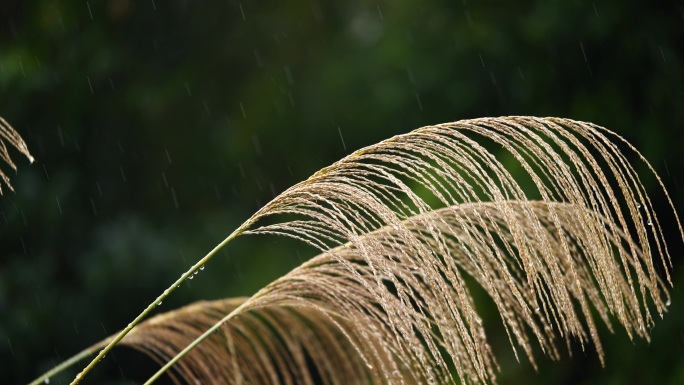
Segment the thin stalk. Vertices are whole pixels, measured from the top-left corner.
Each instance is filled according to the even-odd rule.
[[[230,319],[241,312],[244,307],[250,303],[250,301],[245,301],[231,312],[213,325],[212,327],[208,329],[185,348],[177,354],[144,383],[144,385],[150,385],[162,375],[178,361],[199,344],[222,326]]]
[[[170,286],[154,301],[148,305],[146,309],[142,312],[125,328],[103,349],[99,353],[76,377],[71,383],[71,385],[76,385],[85,377],[110,350],[130,332],[130,330],[143,320],[157,305],[165,299],[182,283],[189,277],[197,271],[212,258],[227,244],[236,237],[242,233],[244,225],[237,229],[188,270],[176,281]]]

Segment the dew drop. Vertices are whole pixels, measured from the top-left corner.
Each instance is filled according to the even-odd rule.
[[[648,221],[648,225],[651,226],[653,225],[651,220],[649,219]]]
[[[205,266],[203,264],[200,268],[200,270],[204,270]]]
[[[637,209],[641,209],[641,207],[642,207],[640,203],[637,204]]]
[[[539,313],[540,311],[540,307],[536,307],[535,310],[535,312]]]
[[[666,303],[666,305],[668,308],[671,304],[671,300],[668,299]]]
[[[49,378],[45,378],[44,381],[45,384],[49,384],[50,383],[50,379]]]
[[[161,301],[157,304],[158,306],[162,305],[162,303]]]
[[[190,280],[194,278],[194,275],[190,275],[188,278],[189,280],[190,278]]]

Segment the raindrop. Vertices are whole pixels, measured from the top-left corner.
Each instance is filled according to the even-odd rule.
[[[346,151],[346,145],[344,141],[344,139],[342,135],[340,127],[339,126],[337,127],[338,131],[342,144],[344,150]]]
[[[648,221],[648,225],[651,226],[654,224],[652,222],[650,218]]]
[[[50,379],[49,378],[45,378],[44,381],[45,384],[49,384],[50,383]]]
[[[540,311],[540,307],[536,307],[535,310],[535,312],[539,313]]]
[[[252,140],[255,150],[255,151],[258,156],[262,156],[263,154],[259,139],[257,135],[256,134],[252,134]]]
[[[205,266],[203,264],[200,268],[200,270],[204,270]]]
[[[26,247],[24,242],[23,237],[20,237],[20,239],[25,256],[26,255],[28,255]]]
[[[583,43],[580,43],[581,49],[584,59],[585,63],[587,62],[587,58],[583,45]]]
[[[259,67],[263,67],[263,61],[262,59],[259,51],[255,49],[253,52],[254,52],[255,59],[258,66]]]
[[[245,119],[246,121],[246,115],[244,107],[241,101],[239,104],[244,120]]]
[[[95,215],[97,215],[97,212],[95,204],[93,199],[91,196],[90,201],[91,207],[94,214]]]
[[[179,207],[179,205],[176,193],[175,188],[172,187],[171,190],[173,200],[175,208],[178,209]]]
[[[288,84],[291,85],[294,83],[294,82],[291,70],[288,65],[284,67],[284,71]]]
[[[190,278],[190,280],[194,278],[194,275],[190,275],[188,278],[189,280]]]
[[[640,203],[637,203],[637,209],[641,209],[641,207],[642,207]]]
[[[666,303],[666,305],[668,308],[671,304],[671,300],[669,298]]]
[[[93,20],[93,17],[91,9],[88,1],[86,2],[87,4],[87,6],[91,20]]]
[[[198,273],[198,271],[196,271],[192,274],[195,275],[199,274]]]
[[[161,301],[157,304],[158,306],[162,305],[162,301]]]

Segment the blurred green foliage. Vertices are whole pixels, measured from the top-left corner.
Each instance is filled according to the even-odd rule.
[[[625,136],[654,164],[682,212],[684,199],[678,182],[684,174],[681,146],[684,135],[684,5],[669,1],[441,1],[365,2],[361,1],[193,2],[182,0],[97,0],[72,2],[3,0],[0,6],[0,113],[22,133],[37,161],[32,167],[22,160],[14,180],[16,191],[0,198],[3,228],[0,234],[0,384],[25,383],[81,349],[124,326],[173,280],[275,194],[358,148],[424,125],[484,116],[515,115],[559,116],[595,122]],[[684,384],[684,270],[681,266],[682,245],[669,216],[665,224],[674,257],[674,297],[670,313],[653,329],[653,342],[630,341],[622,330],[604,336],[608,364],[603,370],[593,349],[573,346],[573,356],[556,363],[541,358],[539,374],[526,362],[517,364],[501,330],[490,335],[501,363],[500,383],[613,384]],[[287,240],[249,237],[235,241],[194,280],[188,282],[159,308],[166,311],[194,300],[250,294],[312,255],[312,250]],[[88,383],[130,383],[144,378],[155,365],[126,350],[115,350]],[[79,367],[50,383],[66,383]],[[667,204],[657,195],[660,210]]]

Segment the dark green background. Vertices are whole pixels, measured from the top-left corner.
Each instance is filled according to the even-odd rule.
[[[485,116],[516,115],[559,116],[594,122],[614,130],[636,145],[660,172],[680,212],[684,214],[682,143],[684,127],[684,6],[681,1],[435,1],[366,2],[358,1],[204,1],[122,0],[70,2],[3,0],[0,6],[0,113],[22,133],[37,161],[33,166],[21,158],[14,192],[1,197],[0,242],[0,384],[23,384],[92,343],[124,326],[188,267],[273,196],[353,150],[424,125]],[[595,352],[579,350],[557,364],[542,358],[539,374],[526,362],[517,365],[509,348],[497,355],[502,366],[500,384],[684,384],[684,274],[681,239],[667,214],[665,224],[673,255],[675,285],[671,310],[652,332],[653,342],[630,341],[622,329],[614,336],[604,333],[608,366],[602,370]],[[250,294],[312,255],[309,249],[281,239],[248,237],[238,240],[161,306],[163,312],[195,300]],[[127,350],[116,350],[87,383],[128,383],[141,380],[154,366]],[[506,335],[492,331],[495,346],[506,346]],[[67,383],[80,366],[50,383]],[[649,190],[656,190],[651,178],[646,178]]]

